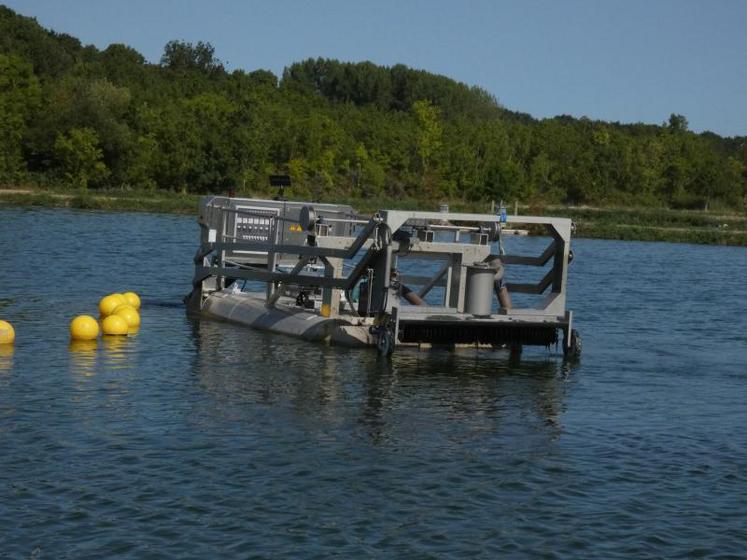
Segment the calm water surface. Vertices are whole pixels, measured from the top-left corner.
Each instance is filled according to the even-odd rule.
[[[399,351],[387,362],[372,352],[313,345],[224,323],[188,320],[180,301],[190,285],[198,228],[191,217],[0,208],[0,316],[16,325],[16,348],[0,350],[0,558],[404,557],[615,558],[745,558],[747,540],[747,249],[575,239],[569,299],[585,351],[577,366],[565,366],[554,350],[527,348],[518,363],[505,353]],[[77,313],[95,313],[98,299],[105,293],[130,289],[143,294],[142,326],[137,337],[99,342],[92,348],[68,348],[68,322]],[[513,241],[536,253],[539,239]]]

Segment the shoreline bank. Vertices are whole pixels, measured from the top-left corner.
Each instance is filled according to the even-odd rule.
[[[716,245],[747,246],[747,214],[652,208],[610,208],[547,206],[541,209],[520,207],[520,213],[553,215],[571,218],[578,228],[574,237],[624,240],[629,241],[657,241]],[[167,196],[157,193],[107,191],[94,194],[17,188],[0,189],[0,206],[24,206],[113,211],[131,211],[178,214],[195,214],[200,195],[171,193]],[[420,208],[437,205],[422,201],[408,200],[389,201],[364,199],[341,200],[364,212],[386,207],[395,208]],[[486,212],[485,205],[455,202],[450,204],[453,211]]]

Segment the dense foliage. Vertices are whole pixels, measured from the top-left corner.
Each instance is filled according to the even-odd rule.
[[[663,126],[611,123],[563,116],[542,120],[504,109],[484,90],[400,65],[387,68],[372,64],[310,59],[287,67],[280,79],[267,70],[227,72],[209,43],[168,42],[159,64],[148,64],[137,51],[117,43],[101,51],[70,36],[45,30],[32,20],[0,6],[0,184],[65,184],[81,188],[122,187],[193,192],[221,192],[232,186],[245,193],[265,192],[268,173],[290,173],[296,197],[386,197],[458,200],[517,199],[528,202],[612,203],[701,207],[715,201],[725,206],[743,207],[747,190],[747,138],[723,138],[711,133],[696,134],[688,131],[686,118],[675,114]]]

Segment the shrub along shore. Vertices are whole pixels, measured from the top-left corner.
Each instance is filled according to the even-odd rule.
[[[575,237],[646,241],[659,241],[722,245],[747,246],[747,214],[658,208],[606,208],[551,205],[542,207],[519,205],[519,214],[564,216],[571,218],[576,225]],[[52,191],[29,188],[0,188],[0,206],[30,206],[112,211],[131,211],[196,215],[199,195],[176,193],[113,190],[96,192],[61,190]],[[409,199],[392,200],[371,198],[361,199],[328,200],[323,197],[320,202],[348,203],[364,214],[383,208],[404,209],[437,209],[439,204],[432,201]],[[487,212],[491,210],[492,202],[483,203],[450,201],[450,209],[458,211]],[[273,193],[257,192],[237,196],[271,197]]]

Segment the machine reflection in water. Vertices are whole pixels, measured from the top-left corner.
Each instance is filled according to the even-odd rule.
[[[200,388],[221,404],[220,414],[246,418],[248,405],[256,405],[275,414],[292,415],[304,429],[314,429],[322,438],[343,427],[353,437],[363,436],[377,444],[398,444],[427,433],[441,437],[483,437],[492,433],[500,439],[530,434],[557,437],[561,431],[559,421],[568,384],[571,362],[560,362],[550,356],[518,359],[507,351],[484,352],[475,350],[422,352],[414,349],[397,353],[389,359],[364,350],[306,344],[302,341],[216,321],[192,319],[191,324],[196,350],[194,368]]]

